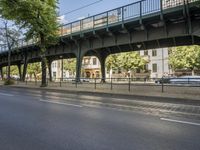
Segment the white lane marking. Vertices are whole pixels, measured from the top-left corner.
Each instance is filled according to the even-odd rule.
[[[5,96],[11,96],[9,97],[13,96],[14,96],[14,95],[6,93],[1,93],[0,91],[0,95]]]
[[[160,120],[172,122],[178,123],[187,124],[191,125],[200,126],[200,123],[190,122],[186,121],[176,120],[165,118],[160,118]]]
[[[40,102],[44,102],[49,103],[63,105],[70,106],[79,107],[80,108],[84,106],[79,105],[66,103],[55,101],[47,100],[39,99]]]

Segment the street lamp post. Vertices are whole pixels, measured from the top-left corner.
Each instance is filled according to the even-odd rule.
[[[60,56],[61,60],[61,81],[63,81],[63,56]]]

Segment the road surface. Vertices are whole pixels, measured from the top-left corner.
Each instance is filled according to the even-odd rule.
[[[180,117],[172,117],[172,116],[163,118],[156,116],[136,112],[113,109],[101,106],[95,107],[76,102],[68,101],[61,101],[60,95],[55,93],[50,94],[44,92],[19,89],[8,89],[0,87],[0,150],[200,150],[200,121],[196,119],[188,119]],[[66,94],[66,97],[72,98],[73,94]],[[80,98],[75,95],[74,94],[74,98]]]

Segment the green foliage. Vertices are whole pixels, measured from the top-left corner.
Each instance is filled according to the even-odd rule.
[[[11,20],[13,21],[22,28],[26,30],[26,38],[29,39],[39,39],[40,42],[38,43],[41,48],[42,51],[45,50],[45,47],[55,42],[55,38],[57,34],[58,27],[57,18],[57,14],[56,10],[57,6],[57,0],[6,0],[1,0],[0,3],[0,12],[5,19]]]
[[[142,58],[138,52],[127,52],[129,53],[124,53],[120,54],[118,58],[119,60],[119,66],[127,71],[131,70],[135,71],[137,69],[142,69],[143,67],[147,62],[146,60]]]
[[[76,70],[76,59],[64,59],[63,62],[63,66],[64,70],[68,70],[71,74],[75,74]]]
[[[109,70],[114,69],[118,69],[119,67],[118,56],[121,54],[113,54],[109,56],[108,57],[106,60],[106,68]]]
[[[4,81],[4,85],[11,85],[15,84],[15,81],[12,79],[7,79],[5,80]]]
[[[39,63],[31,63],[33,64],[29,64],[27,68],[27,72],[31,77],[33,75],[35,79],[36,81],[37,79],[37,75],[41,73],[42,69],[41,71],[41,64]]]
[[[14,75],[18,75],[19,74],[17,66],[11,66],[10,71],[11,76]]]
[[[108,70],[115,69],[125,69],[127,71],[131,70],[134,71],[137,69],[142,69],[144,65],[148,63],[146,60],[141,57],[139,53],[135,52],[126,52],[128,53],[123,53],[111,55],[107,58],[106,62],[106,66]]]
[[[13,21],[27,32],[25,34],[27,40],[31,39],[36,40],[41,52],[42,52],[41,56],[42,62],[42,86],[46,86],[46,66],[45,53],[48,46],[57,43],[58,26],[57,17],[57,11],[56,13],[57,5],[58,1],[56,0],[0,0],[0,14],[1,14],[3,18]]]
[[[198,46],[183,46],[179,47],[175,47],[170,49],[169,62],[173,70],[180,69],[188,69],[192,70],[196,69],[200,69],[200,47]]]

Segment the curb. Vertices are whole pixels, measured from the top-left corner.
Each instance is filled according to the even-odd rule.
[[[48,88],[32,87],[27,87],[19,86],[11,85],[13,86],[8,86],[6,87],[13,88],[23,89],[38,90],[51,92],[66,93],[64,94],[68,93],[80,95],[81,94],[86,95],[101,96],[111,98],[120,98],[130,100],[134,98],[134,99],[146,101],[153,102],[158,102],[169,103],[180,104],[195,105],[200,106],[200,100],[191,99],[185,98],[176,98],[164,96],[147,96],[130,94],[112,93],[97,91],[89,91],[77,90],[59,89],[53,89],[46,87]]]

